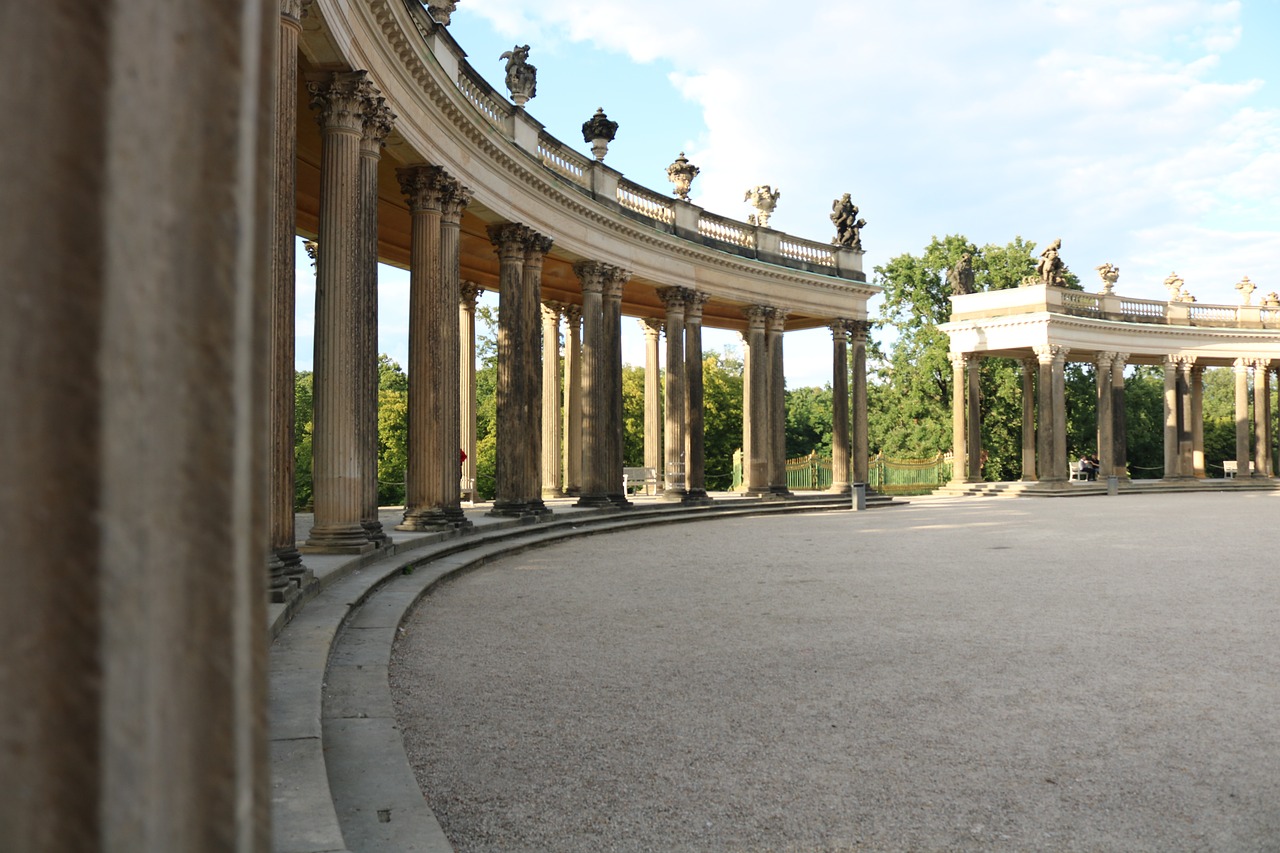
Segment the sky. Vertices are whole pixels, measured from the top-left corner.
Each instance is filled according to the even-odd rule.
[[[1263,293],[1280,289],[1280,65],[1272,52],[1280,33],[1280,3],[1275,0],[1029,0],[895,0],[813,0],[795,7],[752,0],[557,0],[461,0],[448,28],[482,76],[504,93],[502,52],[526,43],[538,72],[537,96],[525,108],[560,140],[589,155],[579,127],[599,106],[621,126],[605,161],[630,179],[667,195],[666,167],[682,150],[700,170],[690,200],[714,213],[744,220],[751,211],[742,194],[759,183],[782,189],[770,226],[801,237],[829,241],[831,200],[848,191],[861,210],[866,273],[904,253],[919,254],[934,235],[961,234],[979,245],[1023,237],[1041,246],[1061,237],[1063,259],[1089,289],[1098,289],[1095,267],[1109,261],[1121,269],[1116,292],[1140,298],[1165,299],[1164,278],[1175,271],[1200,303],[1236,304],[1234,284],[1247,274]],[[830,383],[831,334],[818,330],[785,336],[788,387]],[[403,365],[407,360],[407,273],[383,267],[379,347]],[[299,260],[298,367],[310,367],[312,278],[305,254]],[[624,317],[624,362],[643,365],[643,339],[635,322]],[[734,346],[738,335],[706,330],[706,348]]]

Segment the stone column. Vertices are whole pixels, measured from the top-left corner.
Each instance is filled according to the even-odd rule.
[[[566,364],[564,426],[564,490],[566,495],[581,495],[582,474],[583,430],[582,306],[568,304],[565,308],[566,328]]]
[[[1205,476],[1203,399],[1203,385],[1204,365],[1192,365],[1190,371],[1190,404],[1192,455],[1192,475],[1202,480]]]
[[[1036,469],[1038,482],[1050,482],[1054,480],[1053,448],[1054,444],[1053,433],[1052,376],[1053,350],[1051,346],[1034,347],[1038,365],[1037,390],[1037,464]]]
[[[1250,476],[1250,430],[1248,384],[1249,359],[1238,358],[1234,361],[1236,442],[1237,479]]]
[[[362,494],[361,523],[370,541],[380,548],[390,541],[379,520],[378,447],[378,389],[380,376],[378,364],[378,167],[384,142],[392,129],[395,116],[370,85],[364,118],[360,154],[358,202],[361,229],[359,306],[357,342],[357,363],[359,390],[358,438],[362,465]]]
[[[659,290],[659,295],[666,307],[665,326],[667,333],[665,389],[664,443],[665,447],[665,487],[663,495],[665,500],[681,500],[685,497],[684,386],[686,378],[684,364],[684,335],[685,291],[681,288],[670,287]]]
[[[561,448],[560,433],[561,419],[560,380],[559,322],[563,306],[556,302],[544,302],[541,308],[543,352],[542,357],[542,449],[541,472],[543,498],[554,498],[563,496],[561,486]]]
[[[1111,390],[1112,394],[1112,417],[1113,458],[1114,462],[1113,473],[1119,479],[1126,482],[1129,478],[1127,463],[1127,427],[1124,371],[1130,354],[1122,352],[1116,352],[1112,362]]]
[[[606,432],[610,403],[606,381],[608,355],[604,329],[603,291],[607,265],[589,260],[575,264],[574,271],[580,281],[583,295],[582,316],[583,348],[582,383],[583,390],[582,417],[581,489],[577,506],[603,507],[613,505],[608,496]]]
[[[475,503],[476,497],[477,458],[477,407],[475,326],[477,297],[484,291],[471,281],[460,284],[458,309],[460,348],[459,370],[460,436],[460,460],[465,453],[465,460],[461,461],[460,498],[464,489],[468,500]]]
[[[529,342],[528,357],[520,360],[525,380],[529,382],[528,394],[529,438],[533,445],[524,459],[522,482],[524,492],[529,495],[529,508],[538,515],[550,514],[541,497],[542,381],[541,361],[542,347],[540,324],[541,280],[544,259],[554,243],[551,238],[529,229],[522,270],[522,283],[525,299],[520,320],[524,328],[524,339]]]
[[[1178,459],[1179,475],[1184,478],[1192,478],[1194,474],[1193,463],[1194,457],[1191,382],[1191,371],[1195,357],[1183,355],[1179,358],[1177,382],[1178,422]]]
[[[1264,422],[1266,426],[1265,430],[1267,455],[1265,469],[1267,476],[1274,476],[1275,470],[1274,458],[1275,436],[1272,427],[1272,370],[1269,362],[1265,358],[1262,362],[1263,366],[1264,380],[1266,384]]]
[[[1111,389],[1112,365],[1115,356],[1114,352],[1101,352],[1096,354],[1096,385],[1097,393],[1096,416],[1097,425],[1096,444],[1099,462],[1099,478],[1106,478],[1114,469],[1114,422],[1112,408],[1113,398]]]
[[[744,388],[746,415],[744,422],[744,462],[746,470],[746,494],[754,496],[769,494],[769,434],[767,393],[769,365],[767,355],[765,326],[771,309],[766,306],[749,306],[744,312],[748,319],[746,362],[744,366]]]
[[[363,234],[359,202],[360,152],[367,98],[366,72],[338,72],[320,74],[307,83],[322,136],[315,326],[314,382],[313,481],[315,510],[314,523],[304,550],[329,553],[360,553],[374,548],[362,523],[364,470],[358,425],[362,414],[358,320],[361,316]]]
[[[531,516],[545,513],[537,477],[540,460],[540,393],[541,389],[540,340],[538,327],[539,293],[530,291],[524,271],[527,245],[535,235],[525,226],[513,222],[488,226],[488,235],[499,256],[498,378],[496,392],[496,426],[497,436],[494,504],[490,514],[500,516]]]
[[[266,725],[268,494],[268,429],[274,181],[271,157],[280,8],[270,2],[180,3],[150,0],[100,4],[47,0],[4,7],[0,49],[12,78],[0,100],[9,116],[0,153],[0,266],[4,299],[0,314],[0,583],[0,760],[6,793],[0,805],[0,848],[15,853],[75,851],[264,851],[270,849],[271,783]]]
[[[1022,481],[1027,482],[1036,480],[1036,440],[1035,417],[1035,380],[1038,363],[1035,358],[1024,358],[1020,361],[1022,377],[1022,455]]]
[[[1268,446],[1268,433],[1266,417],[1267,403],[1267,361],[1263,359],[1252,359],[1254,370],[1254,456],[1255,464],[1251,473],[1252,478],[1269,478],[1269,470],[1267,466]]]
[[[958,352],[949,352],[948,357],[952,366],[953,463],[952,482],[959,484],[970,482],[970,467],[967,460],[966,421],[965,395],[967,354]]]
[[[787,485],[785,436],[785,419],[786,413],[785,390],[784,355],[783,341],[787,311],[776,307],[769,318],[767,327],[768,353],[769,359],[768,394],[770,441],[769,468],[770,490],[775,496],[784,497],[792,496]]]
[[[298,79],[297,58],[298,37],[301,30],[301,0],[284,0],[281,4],[274,146],[275,193],[274,202],[271,310],[271,349],[269,363],[269,475],[270,550],[267,561],[271,600],[280,604],[316,582],[312,573],[304,564],[296,545],[295,520],[295,324],[296,166],[297,132],[296,109]]]
[[[703,307],[709,299],[709,295],[690,290],[686,295],[685,338],[686,393],[685,397],[686,447],[686,504],[705,505],[712,502],[706,490],[705,467],[706,460],[705,451],[702,334]]]
[[[850,471],[849,384],[849,373],[847,359],[849,320],[835,319],[829,325],[833,339],[832,380],[833,397],[832,478],[831,492],[837,494],[849,494],[851,490],[849,479]]]
[[[752,415],[751,354],[750,329],[740,332],[742,351],[742,430],[741,453],[741,479],[739,491],[743,494],[747,492],[750,479],[750,450],[752,446]]]
[[[981,359],[975,354],[970,354],[967,369],[968,395],[967,401],[968,411],[966,420],[968,425],[967,438],[967,457],[969,468],[969,481],[974,482],[982,482],[984,478],[983,469],[981,431],[981,405],[980,373]]]
[[[406,512],[397,529],[411,531],[470,527],[460,508],[460,448],[464,449],[460,395],[466,393],[468,414],[474,430],[474,287],[464,303],[459,283],[459,232],[462,211],[470,199],[470,193],[436,166],[420,165],[396,170],[411,213],[411,261],[409,333],[408,464],[406,483]],[[460,312],[467,314],[471,373],[464,380],[458,318]]]
[[[654,469],[658,482],[663,482],[663,459],[660,368],[659,349],[662,321],[657,318],[646,318],[640,321],[644,331],[646,347],[645,384],[644,466]]]
[[[604,276],[602,320],[605,355],[605,382],[607,427],[606,431],[605,482],[610,500],[619,507],[633,506],[626,496],[623,477],[624,454],[623,435],[621,301],[624,284],[630,279],[630,273],[617,267],[607,266]]]
[[[1178,419],[1179,411],[1177,387],[1178,361],[1177,356],[1167,355],[1164,359],[1164,412],[1165,420],[1163,445],[1164,449],[1164,479],[1174,479],[1180,476],[1178,432]]]
[[[1066,442],[1065,373],[1065,361],[1070,349],[1062,346],[1054,346],[1052,370],[1052,397],[1053,415],[1052,458],[1055,480],[1062,482],[1068,481],[1069,475]]]
[[[851,451],[854,482],[869,483],[869,434],[866,345],[872,322],[867,320],[855,320],[850,322],[853,354],[852,375],[852,444]]]

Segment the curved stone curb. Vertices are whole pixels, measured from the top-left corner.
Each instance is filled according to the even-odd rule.
[[[849,508],[848,497],[825,497],[781,502],[725,503],[701,507],[671,506],[570,514],[534,525],[494,525],[469,536],[420,543],[373,561],[353,561],[354,568],[328,583],[281,631],[272,648],[270,661],[273,800],[273,849],[278,853],[366,853],[370,851],[452,851],[420,790],[406,757],[392,707],[387,673],[396,632],[413,604],[440,581],[499,557],[577,536],[599,534],[641,526],[731,516],[840,510]]]

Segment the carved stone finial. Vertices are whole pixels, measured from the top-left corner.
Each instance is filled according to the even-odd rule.
[[[745,201],[749,202],[757,212],[749,216],[749,222],[764,227],[768,227],[770,217],[776,206],[781,194],[780,189],[775,189],[768,185],[760,185],[747,190],[744,197]]]
[[[457,4],[457,0],[425,0],[431,18],[438,23],[446,26],[449,25],[451,13],[456,9]]]
[[[689,191],[693,180],[700,172],[699,167],[692,165],[685,156],[683,150],[679,156],[667,169],[668,180],[674,184],[673,194],[684,201],[689,201]]]
[[[1118,280],[1120,271],[1118,267],[1109,262],[1107,262],[1094,268],[1098,271],[1103,284],[1102,293],[1108,295],[1113,293],[1114,285]]]
[[[1180,301],[1178,297],[1183,288],[1184,280],[1175,273],[1177,272],[1171,272],[1169,276],[1163,282],[1169,293],[1169,301],[1173,302]]]
[[[858,218],[859,208],[853,204],[849,193],[845,193],[839,198],[834,200],[830,219],[836,228],[836,237],[832,240],[833,244],[843,246],[858,251],[863,251],[860,231],[867,224],[865,220]]]
[[[1243,300],[1242,304],[1246,306],[1251,305],[1252,294],[1256,289],[1256,287],[1246,274],[1234,287],[1241,295]]]
[[[584,141],[591,144],[593,154],[597,161],[603,161],[609,143],[615,138],[619,123],[608,119],[602,108],[598,108],[593,117],[582,125],[582,129]]]
[[[519,107],[523,107],[526,102],[536,96],[536,67],[528,63],[529,45],[515,45],[511,51],[504,52],[499,58],[507,61],[505,68],[505,81],[513,102]]]

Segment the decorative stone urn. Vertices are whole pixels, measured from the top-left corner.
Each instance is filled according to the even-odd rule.
[[[1243,306],[1250,306],[1252,294],[1256,289],[1256,287],[1246,274],[1240,282],[1235,285],[1235,289],[1241,294]]]
[[[749,216],[748,222],[764,227],[768,227],[770,216],[776,208],[777,201],[781,194],[779,189],[774,189],[769,185],[760,185],[746,191],[744,200],[750,203],[757,212]]]
[[[1115,284],[1118,281],[1120,270],[1110,262],[1106,262],[1096,268],[1103,283],[1102,293],[1110,296],[1113,292]]]
[[[442,25],[449,26],[451,13],[456,9],[457,4],[457,0],[426,0],[426,5],[433,20]]]
[[[673,194],[682,200],[689,201],[689,192],[693,179],[699,174],[700,170],[697,166],[691,164],[685,156],[685,152],[681,152],[679,156],[667,169],[668,180],[674,184]]]
[[[1180,296],[1185,281],[1175,273],[1177,272],[1172,272],[1163,282],[1169,293],[1169,301],[1174,302],[1181,301]]]
[[[619,123],[608,119],[602,108],[598,108],[593,117],[582,125],[582,129],[584,141],[591,144],[593,154],[596,160],[602,162],[606,154],[608,145],[615,138]]]

